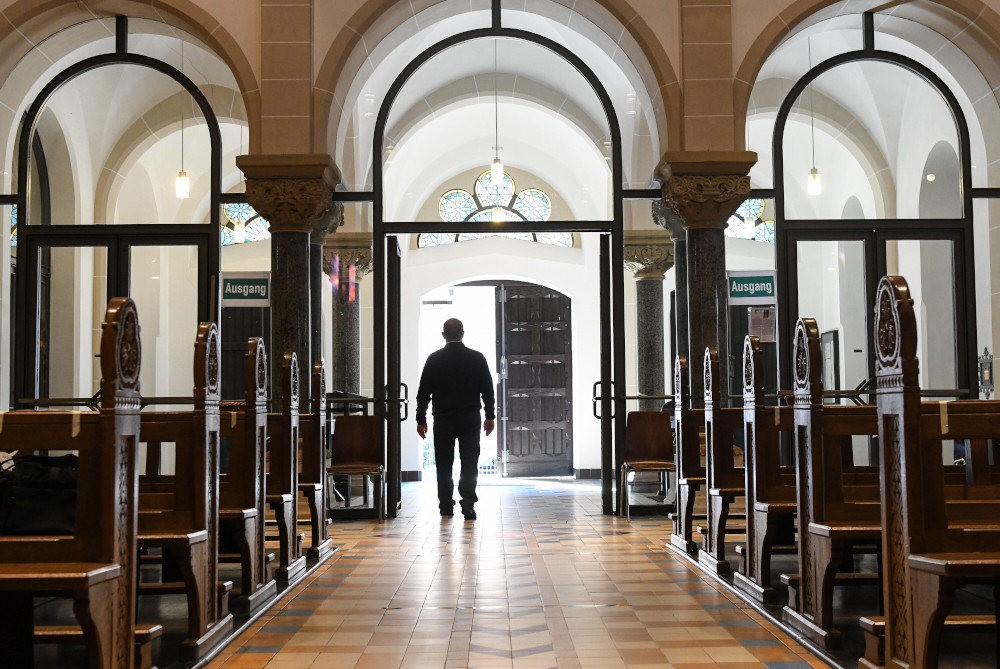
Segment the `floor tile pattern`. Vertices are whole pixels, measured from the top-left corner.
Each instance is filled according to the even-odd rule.
[[[827,666],[753,610],[703,576],[691,564],[665,548],[670,524],[664,517],[634,518],[631,522],[601,514],[600,487],[592,482],[485,478],[480,481],[477,521],[439,517],[433,481],[403,483],[403,505],[398,518],[384,522],[360,521],[337,523],[330,530],[341,551],[222,651],[208,666],[225,668],[396,669],[507,668],[511,669],[661,667],[800,669]]]

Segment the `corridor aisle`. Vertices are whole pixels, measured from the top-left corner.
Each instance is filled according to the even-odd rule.
[[[669,529],[667,518],[635,518],[631,523],[601,514],[599,486],[593,482],[482,478],[479,487],[478,521],[439,517],[433,481],[403,484],[403,508],[398,518],[384,523],[361,521],[333,524],[331,534],[341,551],[224,650],[209,666],[229,668],[490,668],[743,667],[790,669],[826,666],[802,647],[664,548]]]

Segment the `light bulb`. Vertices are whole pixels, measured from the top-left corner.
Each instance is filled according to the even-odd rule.
[[[181,199],[188,199],[190,191],[190,181],[185,170],[179,170],[175,183],[175,190],[176,198]]]
[[[813,167],[809,172],[807,184],[807,193],[811,196],[819,196],[822,192],[822,187],[821,178],[817,168]]]
[[[491,181],[495,184],[501,184],[503,181],[504,167],[501,159],[497,155],[493,160],[491,167]]]

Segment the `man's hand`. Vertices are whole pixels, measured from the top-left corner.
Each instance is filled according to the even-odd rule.
[[[417,425],[417,432],[420,438],[422,439],[426,438],[427,430],[427,425]]]
[[[488,436],[493,432],[495,425],[495,420],[485,420],[483,425],[486,436]]]

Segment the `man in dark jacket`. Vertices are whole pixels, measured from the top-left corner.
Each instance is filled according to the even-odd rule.
[[[468,348],[462,343],[464,328],[460,320],[452,318],[444,323],[442,335],[446,342],[445,346],[429,356],[422,371],[417,398],[416,418],[418,435],[423,439],[427,433],[426,413],[429,402],[433,401],[434,430],[433,430],[440,512],[442,516],[452,516],[454,511],[452,467],[453,467],[455,441],[458,441],[461,466],[458,488],[463,514],[468,521],[476,518],[474,505],[478,498],[476,494],[480,448],[480,397],[486,418],[481,425],[487,436],[491,434],[495,425],[495,400],[493,383],[485,357],[479,352]]]

